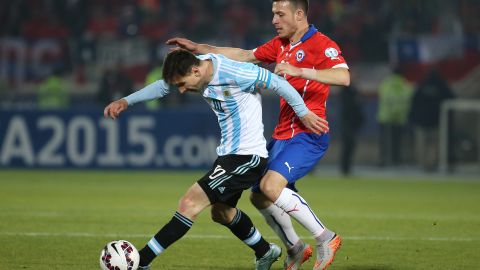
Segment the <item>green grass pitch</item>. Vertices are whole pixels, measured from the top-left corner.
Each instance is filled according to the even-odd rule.
[[[54,269],[99,270],[98,260],[101,248],[109,241],[117,239],[127,239],[140,248],[171,218],[177,206],[178,200],[188,187],[201,176],[201,172],[181,173],[169,172],[34,171],[0,170],[0,270],[20,269],[50,270]],[[344,242],[329,270],[460,269],[480,269],[480,181],[456,179],[382,179],[378,177],[374,179],[360,178],[347,179],[331,176],[308,176],[297,184],[307,201],[324,223],[344,237]],[[253,269],[253,252],[231,234],[227,229],[209,220],[209,210],[201,214],[185,237],[173,245],[153,263],[153,269]],[[267,240],[281,244],[255,209],[249,204],[247,191],[242,198],[239,207],[249,214]],[[312,244],[308,233],[298,225],[299,233]],[[275,264],[271,269],[282,269],[283,258]],[[302,269],[311,269],[314,260],[309,260]]]

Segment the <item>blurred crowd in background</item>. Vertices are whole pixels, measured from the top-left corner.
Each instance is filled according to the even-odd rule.
[[[180,36],[199,42],[252,49],[274,37],[275,31],[272,25],[271,0],[10,0],[0,2],[0,91],[2,108],[18,108],[65,109],[74,106],[103,106],[111,101],[137,90],[146,84],[160,78],[162,59],[170,48],[163,43],[171,37]],[[456,97],[480,98],[480,88],[476,82],[480,79],[480,0],[432,0],[426,1],[404,0],[310,0],[309,21],[339,44],[352,72],[352,85],[347,89],[333,88],[329,106],[331,124],[344,132],[334,140],[342,141],[342,171],[348,175],[359,135],[362,144],[378,144],[380,154],[379,165],[398,164],[415,158],[414,150],[405,151],[404,144],[414,140],[419,147],[436,141],[440,105],[445,100]],[[164,101],[146,104],[148,109],[160,109],[190,102],[188,97],[173,95]],[[434,170],[436,153],[422,148],[421,165],[428,170]],[[367,150],[362,157],[369,159]],[[360,118],[350,119],[349,114]],[[274,118],[264,122],[276,122]]]

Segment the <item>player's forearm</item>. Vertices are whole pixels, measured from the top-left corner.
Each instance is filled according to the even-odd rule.
[[[276,75],[272,74],[271,79],[270,88],[284,99],[292,108],[295,112],[297,116],[302,117],[306,115],[309,111],[303,99],[297,91],[284,79]]]
[[[167,84],[162,80],[158,80],[151,84],[150,84],[143,88],[131,94],[124,98],[127,102],[129,106],[130,106],[137,103],[151,100],[163,97],[169,93],[169,89],[168,84]]]
[[[311,69],[305,68],[301,68],[302,72],[301,77],[305,79],[317,81],[325,84],[346,86],[350,85],[350,74],[348,68],[336,68],[320,70]]]
[[[221,54],[225,56],[230,59],[242,62],[250,62],[255,63],[259,62],[255,57],[253,54],[253,51],[249,50],[244,50],[239,48],[227,47],[219,47],[213,46],[206,44],[199,44],[196,53],[200,54],[213,53],[217,54]]]

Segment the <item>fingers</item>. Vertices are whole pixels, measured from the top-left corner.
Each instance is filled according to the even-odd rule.
[[[284,64],[280,64],[282,63],[278,64],[275,66],[274,72],[276,73],[281,70],[284,70]]]
[[[318,126],[318,131],[321,133],[326,133],[330,130],[329,129],[328,125],[326,125],[322,123],[321,122]]]
[[[275,68],[274,73],[278,75],[283,76],[283,75],[285,72],[285,68],[284,68],[281,66],[277,65]]]
[[[288,64],[289,63],[279,63],[275,68],[274,73],[280,76],[290,75],[293,76],[292,70],[290,68]]]
[[[311,128],[310,126],[310,130],[316,134],[320,134],[319,135],[323,133],[324,133],[324,128],[317,124],[314,124]]]
[[[329,131],[329,126],[328,121],[324,120],[326,119],[320,118],[319,117],[319,122],[318,124],[321,129],[322,133],[325,133]]]
[[[110,108],[108,112],[108,117],[109,117],[114,120],[118,117],[115,117],[118,115],[114,112],[113,108]]]
[[[109,106],[107,106],[104,110],[104,118],[108,118],[109,116]]]
[[[124,110],[119,106],[119,108],[118,106],[114,112],[115,119],[118,118],[119,114]]]
[[[170,48],[169,51],[170,52],[182,49],[181,47],[172,47],[174,48]]]
[[[121,112],[120,107],[116,106],[118,107],[113,106],[113,104],[109,104],[104,110],[104,117],[107,118],[117,119],[120,112]]]
[[[328,123],[325,119],[318,117],[315,122],[315,128],[317,132],[317,134],[325,133],[329,131],[329,128]]]
[[[187,47],[184,40],[180,38],[173,38],[166,41],[167,46],[168,45],[176,45],[177,47],[170,48],[169,51],[170,52],[181,49],[181,48],[185,48]]]
[[[172,38],[166,41],[167,46],[168,45],[174,45],[179,44],[179,38]]]
[[[117,120],[116,119],[118,115],[114,110],[111,110],[110,112],[110,116],[113,120]]]
[[[310,130],[316,134],[320,134],[325,133],[329,131],[328,121],[318,116],[311,112],[309,114],[301,119],[304,125]]]

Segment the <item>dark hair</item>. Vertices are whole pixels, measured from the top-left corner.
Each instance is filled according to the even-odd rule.
[[[302,9],[306,15],[308,14],[309,2],[308,0],[272,0],[272,2],[281,2],[285,1],[286,2],[290,2],[293,6],[293,7]]]
[[[170,84],[175,78],[179,77],[183,77],[187,75],[191,72],[191,67],[200,65],[200,60],[192,53],[186,50],[182,49],[178,49],[168,53],[164,61],[163,69],[162,73],[164,81]]]

